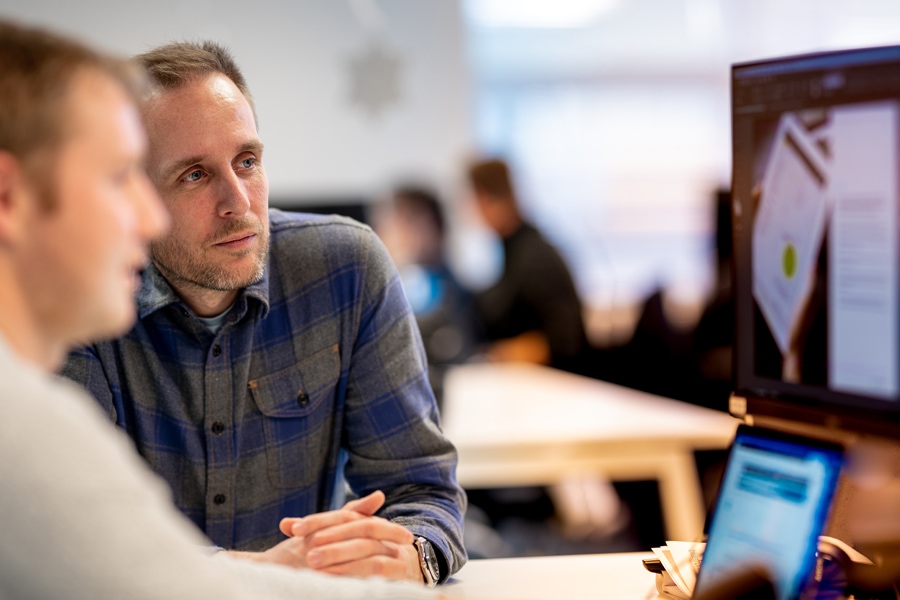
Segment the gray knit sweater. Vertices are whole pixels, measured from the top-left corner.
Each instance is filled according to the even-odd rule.
[[[171,505],[167,486],[146,468],[126,437],[110,425],[93,401],[73,385],[54,379],[17,357],[0,335],[0,599],[28,598],[80,600],[127,599],[238,599],[327,598],[353,600],[400,599],[434,599],[437,594],[419,585],[341,578],[236,560],[223,555],[209,556],[209,542]]]

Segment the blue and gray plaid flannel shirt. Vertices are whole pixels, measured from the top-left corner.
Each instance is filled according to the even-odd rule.
[[[176,505],[220,547],[260,551],[282,540],[277,524],[282,517],[301,516],[334,508],[342,503],[343,476],[352,491],[360,496],[381,488],[388,500],[379,514],[432,541],[447,565],[442,579],[457,571],[466,561],[461,532],[466,497],[456,481],[457,452],[440,430],[436,404],[426,376],[426,362],[419,334],[396,272],[381,243],[369,228],[346,218],[286,213],[271,209],[270,255],[264,279],[242,291],[217,334],[210,333],[152,265],[146,270],[138,297],[138,323],[125,337],[95,344],[72,354],[62,374],[83,384],[133,440],[139,452],[172,487]]]

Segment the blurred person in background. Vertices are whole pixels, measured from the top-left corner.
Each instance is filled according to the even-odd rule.
[[[733,387],[732,369],[735,326],[732,272],[733,250],[733,240],[731,214],[731,195],[729,189],[719,189],[714,192],[715,204],[715,241],[716,257],[714,289],[692,334],[690,349],[696,386],[686,394],[686,400],[719,410],[727,410],[727,402]]]
[[[724,189],[714,191],[712,199],[713,220],[715,224],[714,240],[716,253],[714,286],[711,295],[702,305],[698,319],[682,324],[675,317],[665,289],[658,287],[643,302],[633,335],[625,344],[599,351],[594,362],[596,377],[651,393],[725,411],[732,386],[732,351],[735,326],[731,276],[732,242],[730,192]]]
[[[491,361],[520,361],[547,365],[580,373],[588,346],[582,315],[582,305],[569,269],[558,251],[521,215],[510,169],[502,159],[489,159],[472,163],[468,169],[468,177],[477,207],[484,221],[502,240],[504,251],[504,265],[499,281],[476,296],[476,303],[488,345],[486,353]]]
[[[374,228],[384,242],[396,264],[422,336],[429,365],[429,379],[440,407],[443,399],[443,379],[448,366],[465,362],[473,354],[478,325],[472,295],[459,282],[448,264],[446,255],[447,221],[441,202],[433,191],[423,186],[403,185],[394,189],[386,201],[375,207]]]
[[[489,361],[535,363],[577,373],[585,373],[591,354],[583,322],[582,305],[572,276],[562,256],[521,213],[510,168],[503,160],[493,158],[470,163],[467,173],[477,208],[483,220],[502,240],[504,252],[503,270],[499,280],[492,286],[476,295],[476,304],[487,344],[486,355]],[[610,539],[630,525],[630,516],[609,481],[598,477],[575,478],[548,488],[516,488],[469,491],[470,503],[484,511],[500,530],[504,529],[503,521],[514,515],[532,524],[516,529],[534,532],[529,538],[517,542],[525,554],[535,551],[590,552],[608,548],[623,541]]]

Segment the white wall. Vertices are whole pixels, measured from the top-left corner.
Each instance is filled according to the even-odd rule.
[[[0,0],[0,16],[69,33],[109,50],[131,55],[172,40],[214,39],[230,46],[243,70],[256,101],[273,200],[367,197],[400,177],[414,176],[446,186],[457,178],[461,162],[471,149],[469,90],[461,17],[457,0],[162,0],[143,1],[125,0]],[[351,100],[350,58],[362,52],[375,35],[401,60],[399,103],[374,118]]]

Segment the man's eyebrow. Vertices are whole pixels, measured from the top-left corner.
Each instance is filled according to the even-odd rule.
[[[257,140],[245,142],[239,149],[239,153],[246,152],[251,152],[262,153],[264,146],[262,142]]]
[[[173,175],[195,164],[202,162],[203,158],[200,156],[195,156],[186,158],[174,163],[164,170],[162,174],[162,180],[166,180]]]

